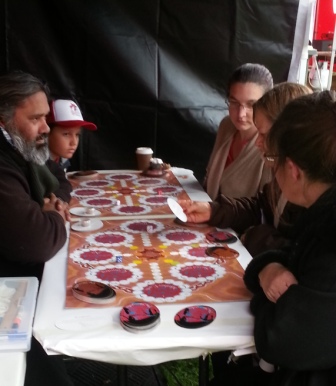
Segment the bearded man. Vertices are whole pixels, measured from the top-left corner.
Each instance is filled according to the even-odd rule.
[[[60,188],[57,178],[51,173],[45,164],[49,157],[47,138],[49,132],[49,128],[46,122],[46,116],[49,112],[48,95],[48,89],[40,80],[29,74],[21,72],[13,72],[0,77],[0,217],[0,249],[1,265],[0,276],[35,276],[41,280],[44,263],[54,256],[66,241],[66,232],[65,223],[67,219],[67,206],[55,194]]]
[[[40,80],[29,74],[21,72],[12,72],[0,77],[0,256],[1,262],[0,277],[9,277],[34,276],[41,280],[44,264],[56,254],[65,243],[67,236],[65,222],[69,220],[67,206],[58,196],[62,192],[58,179],[53,175],[45,164],[49,157],[49,153],[47,140],[49,128],[46,122],[46,117],[49,112],[48,95],[48,89]],[[48,357],[38,342],[33,338],[31,348],[27,355],[25,386],[60,385],[69,386],[73,384],[67,374],[61,357]],[[69,197],[69,193],[64,196]]]

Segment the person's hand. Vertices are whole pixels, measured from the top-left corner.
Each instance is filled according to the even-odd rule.
[[[69,207],[68,203],[67,203],[63,201],[59,198],[58,197],[55,205],[56,209],[56,210],[60,212],[64,212],[65,217],[66,221],[70,221],[71,220],[71,216],[69,211]]]
[[[264,269],[260,271],[259,276],[260,285],[262,288],[266,296],[270,301],[275,303],[282,294],[287,290],[289,286],[293,284],[297,284],[298,282],[294,275],[286,268],[282,265],[278,263],[269,263]]]
[[[44,200],[44,204],[42,210],[45,211],[57,211],[63,218],[65,222],[71,220],[71,218],[68,207],[68,204],[64,202],[59,198],[58,198],[52,193],[49,198],[45,198]]]
[[[189,200],[179,200],[178,202],[182,208],[187,217],[187,221],[189,222],[196,223],[201,223],[209,221],[211,213],[211,208],[209,203],[207,202],[201,202]]]

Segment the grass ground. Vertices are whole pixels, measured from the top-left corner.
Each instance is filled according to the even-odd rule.
[[[191,359],[176,361],[168,362],[164,363],[159,366],[168,386],[186,386],[184,385],[193,386],[198,386],[199,382],[199,358]],[[211,378],[212,374],[211,363],[209,366],[209,377]]]

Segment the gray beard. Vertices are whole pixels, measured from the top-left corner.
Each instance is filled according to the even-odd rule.
[[[49,158],[49,150],[47,141],[44,145],[37,146],[35,140],[29,142],[23,138],[16,128],[11,126],[9,128],[7,125],[6,129],[10,135],[12,139],[14,145],[17,150],[22,156],[26,161],[34,163],[39,165],[43,165]],[[47,138],[47,135],[42,135],[46,138]]]

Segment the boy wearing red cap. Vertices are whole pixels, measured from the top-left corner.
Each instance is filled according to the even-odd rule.
[[[50,131],[48,141],[49,144],[50,158],[61,165],[66,170],[70,165],[69,159],[72,157],[78,146],[81,129],[83,127],[89,130],[96,130],[97,128],[95,124],[85,121],[77,104],[71,100],[58,99],[50,102],[50,112],[47,118],[47,123],[50,127]]]

